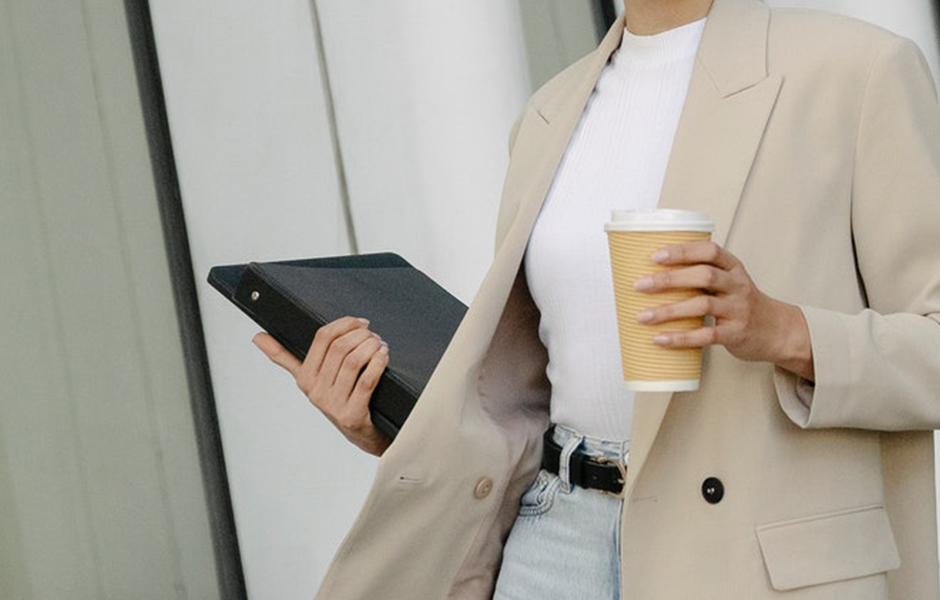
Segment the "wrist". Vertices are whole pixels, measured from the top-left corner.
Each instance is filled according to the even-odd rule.
[[[782,368],[792,372],[804,379],[810,381],[815,380],[812,346],[811,339],[807,323],[801,309],[797,306],[780,302],[780,313],[782,317],[780,321],[780,334],[778,338],[781,342],[779,352],[778,359],[773,362]]]

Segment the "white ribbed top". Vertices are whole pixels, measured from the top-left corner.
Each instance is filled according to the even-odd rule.
[[[629,440],[634,395],[623,384],[609,256],[604,226],[613,209],[652,208],[657,205],[677,125],[688,87],[696,52],[705,24],[705,19],[653,36],[636,36],[625,30],[621,44],[602,73],[566,151],[532,233],[524,260],[529,288],[541,314],[539,333],[550,354],[546,373],[552,384],[551,420],[596,438]]]

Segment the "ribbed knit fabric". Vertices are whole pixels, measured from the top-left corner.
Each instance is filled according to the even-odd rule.
[[[657,205],[677,125],[688,87],[696,51],[705,23],[704,19],[654,36],[637,36],[625,31],[621,45],[602,73],[568,147],[529,240],[525,260],[528,285],[541,314],[539,334],[549,353],[547,375],[552,385],[551,420],[592,437],[613,440],[629,440],[634,396],[623,384],[608,248],[604,225],[613,209],[651,208]]]

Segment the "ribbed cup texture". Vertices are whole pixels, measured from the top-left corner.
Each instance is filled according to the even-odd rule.
[[[637,314],[647,308],[683,301],[704,293],[697,289],[679,289],[666,292],[649,294],[635,291],[634,285],[637,280],[653,273],[676,268],[656,264],[650,258],[654,252],[668,245],[710,239],[710,233],[686,231],[654,232],[610,231],[608,235],[624,378],[628,381],[686,381],[699,379],[701,374],[701,349],[672,349],[656,346],[651,339],[660,332],[690,331],[703,327],[704,318],[683,319],[655,325],[644,325],[637,322]]]

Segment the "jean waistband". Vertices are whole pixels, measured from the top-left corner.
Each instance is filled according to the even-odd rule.
[[[622,441],[608,440],[587,436],[565,426],[556,424],[554,431],[554,440],[559,446],[566,447],[572,438],[581,438],[580,443],[573,449],[590,456],[605,456],[611,458],[621,458],[625,463],[629,453],[629,441]]]

